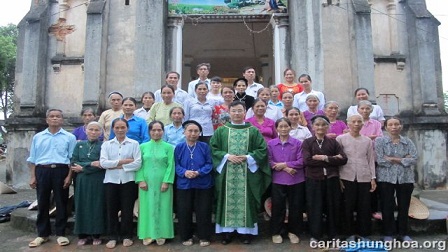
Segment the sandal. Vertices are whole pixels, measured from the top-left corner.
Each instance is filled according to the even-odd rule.
[[[77,243],[78,246],[82,246],[86,244],[87,243],[87,239],[83,238],[85,239],[79,239]]]
[[[201,247],[205,247],[210,245],[210,241],[206,240],[200,240],[200,243],[199,243]]]
[[[29,243],[29,247],[32,248],[37,247],[50,240],[49,239],[48,237],[38,237],[34,239],[34,240]]]
[[[192,246],[193,244],[193,240],[191,239],[189,239],[184,241],[181,243],[185,246]]]
[[[129,247],[133,245],[133,241],[130,239],[124,239],[123,242],[123,246],[125,247]]]
[[[158,245],[161,246],[159,245],[164,245],[166,240],[162,238],[158,239],[156,239],[157,246]]]
[[[143,245],[147,246],[154,242],[155,240],[150,238],[146,238],[142,240]]]
[[[95,239],[97,238],[93,239],[92,245],[93,245],[97,246],[102,244],[102,240],[100,239]]]
[[[57,241],[58,245],[62,246],[66,246],[70,244],[70,240],[69,242],[68,238],[64,237],[65,236],[61,236],[57,238]]]
[[[110,249],[112,249],[116,247],[117,241],[115,240],[110,240],[106,243],[106,247]]]

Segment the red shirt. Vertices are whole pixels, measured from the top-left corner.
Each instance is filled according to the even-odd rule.
[[[303,91],[304,89],[301,84],[297,84],[291,87],[286,85],[282,83],[277,84],[277,86],[279,89],[280,94],[278,99],[281,100],[282,95],[283,93],[288,91],[293,93],[293,95],[294,95]]]

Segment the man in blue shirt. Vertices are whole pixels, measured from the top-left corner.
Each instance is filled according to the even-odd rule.
[[[38,237],[29,243],[29,247],[36,247],[48,241],[51,231],[49,211],[50,209],[50,199],[52,190],[57,209],[55,227],[55,232],[58,237],[57,241],[59,245],[64,246],[68,245],[69,241],[65,236],[65,230],[67,222],[67,206],[69,191],[69,187],[71,183],[71,172],[69,168],[71,158],[76,142],[75,136],[61,128],[63,121],[63,114],[61,110],[57,109],[49,109],[46,114],[46,121],[49,127],[43,131],[36,134],[33,138],[30,150],[30,155],[27,161],[29,163],[31,179],[30,180],[30,187],[37,190],[38,212],[36,224],[37,225]]]

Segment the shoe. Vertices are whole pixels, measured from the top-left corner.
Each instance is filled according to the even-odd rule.
[[[223,239],[222,238],[221,242],[223,245],[227,245],[227,244],[231,243],[232,239],[232,237],[230,233],[225,233]]]
[[[29,243],[29,247],[32,248],[37,247],[49,241],[49,238],[47,237],[38,237],[36,238],[32,241]]]
[[[183,245],[186,246],[192,246],[193,244],[193,240],[192,239],[188,239],[188,240],[182,242]]]
[[[115,240],[109,240],[106,244],[105,246],[110,249],[114,249],[116,247],[117,241]]]
[[[87,243],[87,239],[79,239],[77,243],[78,246],[82,246],[86,244]]]
[[[156,240],[149,238],[144,239],[142,241],[143,245],[147,246],[154,242]]]
[[[244,244],[251,244],[251,235],[247,234],[245,234],[241,236],[241,242]]]
[[[385,236],[383,239],[384,242],[392,242],[394,240],[392,236]]]
[[[372,215],[373,218],[378,220],[382,220],[382,213],[380,212],[374,212]]]
[[[410,242],[414,240],[410,237],[406,235],[407,236],[402,236],[401,239],[403,242]]]
[[[164,245],[166,240],[162,238],[158,238],[160,239],[156,239],[156,241],[157,245],[162,246],[160,245]]]
[[[288,237],[290,241],[290,243],[294,244],[298,244],[300,241],[299,237],[296,235],[292,233],[288,233]]]
[[[210,245],[210,241],[206,240],[200,240],[199,246],[200,244],[201,247],[205,247]]]
[[[123,246],[125,247],[129,247],[133,245],[133,241],[130,239],[124,239],[123,242]]]
[[[283,241],[282,237],[280,236],[282,235],[273,235],[272,238],[272,242],[275,244],[281,244]]]
[[[62,246],[66,246],[70,244],[70,240],[69,242],[68,238],[64,237],[65,236],[61,236],[57,238],[57,241],[58,245]]]
[[[92,242],[92,245],[97,246],[102,244],[102,241],[103,240],[99,239],[94,238]]]

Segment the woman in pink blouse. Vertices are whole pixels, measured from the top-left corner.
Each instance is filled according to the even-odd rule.
[[[267,103],[262,100],[258,98],[257,98],[254,103],[252,109],[254,112],[254,116],[245,120],[248,122],[258,129],[263,136],[266,142],[277,137],[277,133],[275,127],[275,122],[272,120],[266,117],[265,116],[267,105]]]
[[[358,113],[362,116],[364,125],[363,126],[360,132],[360,134],[368,137],[373,141],[379,136],[383,136],[383,133],[381,129],[382,125],[380,122],[374,119],[370,119],[370,115],[373,109],[373,106],[371,102],[366,100],[363,100],[358,103]]]
[[[342,121],[341,120],[337,120],[337,118],[339,114],[339,104],[335,101],[330,101],[324,104],[324,111],[325,115],[329,118],[330,122],[330,126],[327,135],[327,137],[331,138],[335,138],[340,135],[341,135],[347,131],[348,129],[347,125]]]

